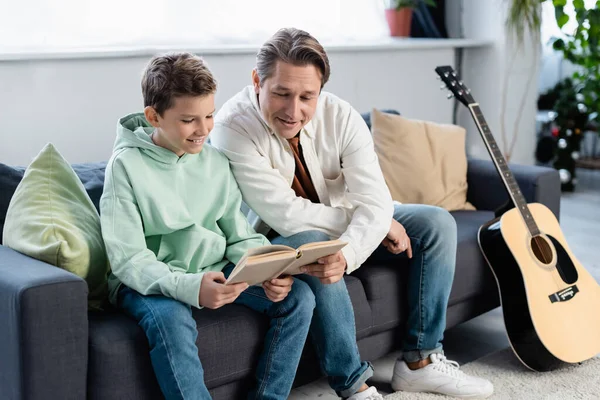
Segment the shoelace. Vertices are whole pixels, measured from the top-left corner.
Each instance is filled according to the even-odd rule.
[[[449,360],[444,356],[440,354],[435,354],[437,355],[432,355],[431,360],[432,358],[433,369],[449,375],[455,377],[460,378],[464,376],[464,373],[459,369],[459,365],[457,362]]]

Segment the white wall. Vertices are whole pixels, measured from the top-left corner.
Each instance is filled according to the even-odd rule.
[[[535,121],[537,109],[539,62],[535,62],[534,53],[541,51],[538,43],[533,43],[529,35],[524,46],[520,48],[506,39],[508,35],[504,23],[509,2],[502,0],[463,0],[462,30],[466,38],[491,39],[494,45],[480,50],[464,50],[463,75],[464,81],[472,90],[472,95],[479,104],[498,144],[503,148],[501,128],[502,118],[501,112],[503,99],[501,94],[506,90],[504,122],[505,130],[508,142],[516,133],[517,140],[510,162],[526,164],[533,164],[536,140]],[[468,132],[467,141],[467,153],[476,158],[489,158],[487,151],[467,109],[461,107],[457,118],[458,124],[466,127]],[[505,83],[504,74],[508,67],[509,74]],[[528,87],[527,82],[531,75],[532,80]],[[511,57],[515,58],[511,65]],[[521,103],[523,96],[525,100]]]
[[[26,165],[48,141],[52,141],[70,163],[106,160],[110,156],[118,118],[128,113],[141,110],[140,76],[148,57],[56,60],[0,61],[0,162],[13,165]],[[330,55],[332,70],[331,80],[326,89],[349,101],[361,112],[368,111],[373,107],[397,109],[409,117],[444,122],[452,122],[452,107],[440,90],[433,70],[436,65],[454,63],[454,48],[404,48],[392,50],[362,51],[332,51]],[[217,107],[250,82],[250,72],[254,65],[254,54],[208,54],[205,58],[218,80]]]
[[[48,141],[52,141],[70,162],[105,161],[111,153],[117,119],[127,113],[141,110],[140,74],[149,56],[103,58],[0,61],[0,163],[26,165]],[[432,69],[441,64],[456,65],[454,47],[409,46],[394,48],[342,50],[338,48],[329,51],[332,67],[331,80],[326,89],[349,101],[362,113],[376,107],[396,108],[407,117],[448,123],[453,121],[453,102],[446,100]],[[467,38],[490,40],[491,45],[464,49],[462,77],[479,103],[497,140],[501,142],[501,104],[504,87],[502,79],[509,57],[518,50],[506,40],[505,19],[507,2],[503,0],[448,0],[448,31]],[[518,141],[511,161],[533,165],[535,144],[535,122],[539,63],[533,63],[533,52],[537,51],[530,42],[525,48],[519,50],[508,79],[505,125],[509,138],[517,131]],[[220,83],[217,99],[217,107],[249,82],[255,52],[231,54],[203,54]],[[490,158],[467,110],[460,105],[456,121],[467,128],[467,152],[471,157]],[[526,83],[530,73],[534,74],[532,85],[526,89]],[[523,93],[527,94],[522,108],[520,102]],[[519,113],[520,121],[514,129]]]

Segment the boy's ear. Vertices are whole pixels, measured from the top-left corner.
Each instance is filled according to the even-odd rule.
[[[257,72],[256,68],[255,67],[252,71],[252,80],[254,89],[256,94],[259,94],[260,88],[260,79]]]
[[[158,118],[158,114],[154,108],[150,106],[148,106],[144,108],[144,114],[146,119],[152,126],[156,128],[160,127],[160,124]]]

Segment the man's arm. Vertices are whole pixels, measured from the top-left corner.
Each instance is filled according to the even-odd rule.
[[[270,226],[283,236],[288,236],[308,230],[319,230],[334,238],[339,237],[344,231],[339,229],[340,221],[349,221],[349,217],[345,210],[314,203],[308,200],[297,196],[279,170],[273,168],[267,156],[260,153],[256,146],[246,134],[217,123],[214,129],[212,143],[227,156],[239,187],[248,206],[252,209]]]
[[[341,125],[340,139],[342,172],[347,188],[346,197],[354,207],[352,218],[345,232],[340,236],[340,240],[346,241],[350,244],[342,250],[347,262],[347,272],[350,273],[359,267],[381,243],[389,231],[393,215],[393,202],[388,188],[385,182],[374,148],[372,137],[365,122],[356,110],[350,107],[350,112],[346,120]]]

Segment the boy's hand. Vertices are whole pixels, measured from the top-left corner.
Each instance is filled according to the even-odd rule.
[[[334,254],[318,259],[316,263],[307,265],[301,268],[301,271],[309,275],[317,277],[324,284],[330,284],[338,282],[343,276],[346,270],[347,264],[346,260],[341,250]]]
[[[248,284],[244,282],[230,285],[223,285],[226,280],[222,272],[206,272],[203,276],[201,283],[199,301],[199,305],[210,309],[216,309],[226,304],[232,303],[242,292],[248,288]]]
[[[382,245],[387,248],[388,251],[393,254],[398,254],[407,251],[408,258],[412,258],[412,251],[410,238],[408,236],[404,227],[400,223],[393,219],[389,232],[382,242]]]
[[[263,282],[262,286],[268,298],[273,302],[278,302],[283,300],[287,296],[291,289],[293,282],[293,278],[290,276],[282,277]]]

